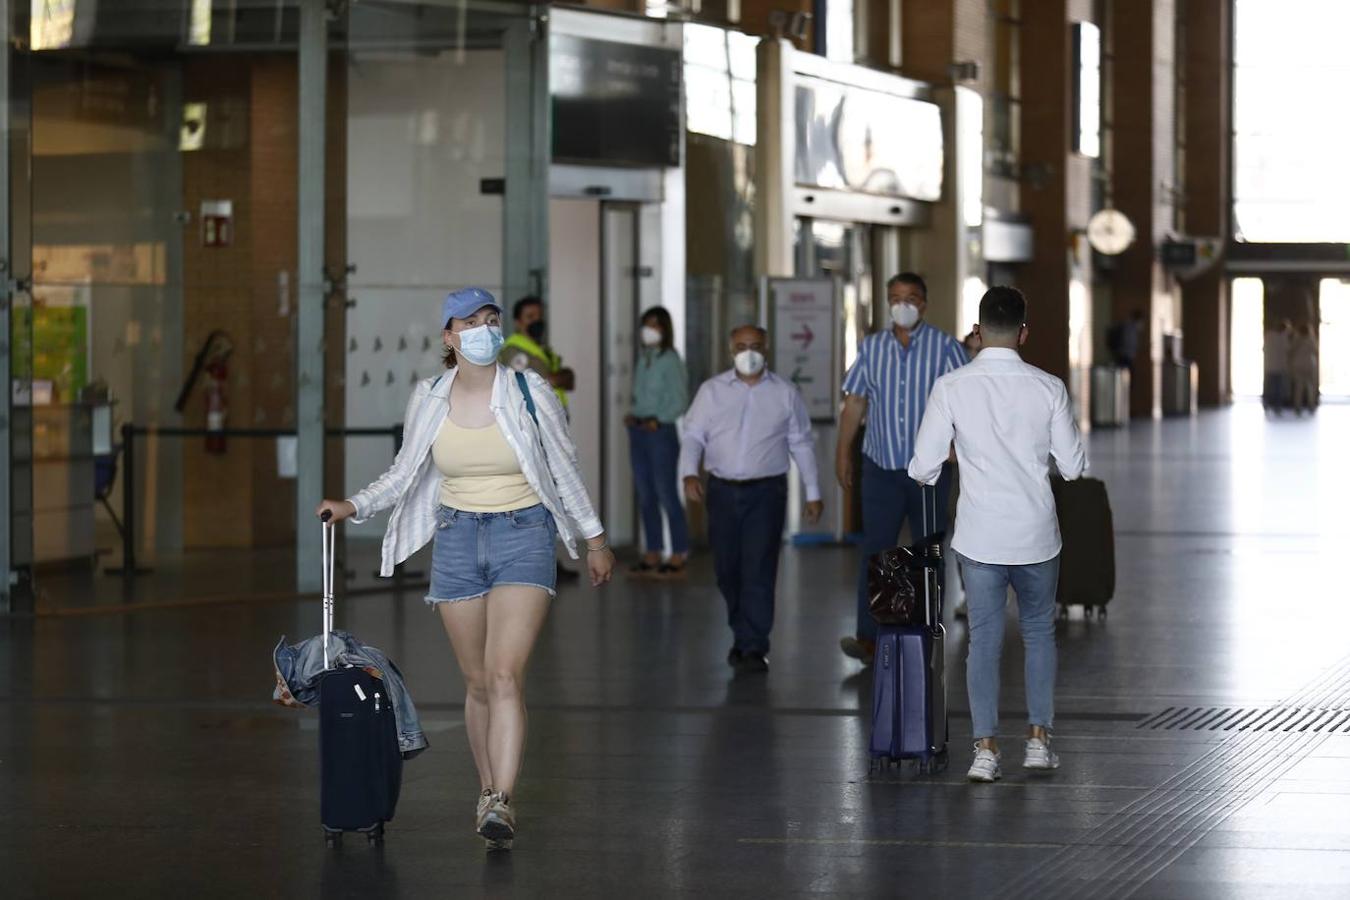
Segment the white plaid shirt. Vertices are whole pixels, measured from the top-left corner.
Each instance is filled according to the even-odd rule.
[[[537,428],[513,373],[499,364],[490,403],[497,425],[516,455],[526,479],[556,521],[559,536],[572,558],[577,558],[577,540],[597,537],[604,530],[585,488],[564,411],[548,382],[532,371],[525,374],[538,418]],[[390,468],[381,477],[349,499],[357,511],[352,521],[359,523],[392,506],[382,546],[381,576],[391,576],[395,566],[427,544],[434,535],[441,477],[432,460],[431,447],[449,411],[449,394],[457,370],[419,382],[413,390],[404,418],[404,443]]]

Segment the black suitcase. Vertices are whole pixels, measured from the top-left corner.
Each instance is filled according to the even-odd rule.
[[[1098,479],[1082,478],[1070,481],[1055,477],[1051,479],[1062,543],[1057,596],[1060,618],[1067,618],[1070,606],[1081,605],[1089,618],[1095,612],[1099,619],[1105,619],[1107,605],[1113,597],[1115,589],[1114,533],[1111,509],[1105,484]]]
[[[323,547],[324,565],[323,598],[325,672],[320,683],[319,715],[320,719],[321,821],[328,847],[338,846],[345,831],[363,832],[370,843],[382,843],[385,823],[392,820],[401,788],[402,762],[394,713],[383,680],[362,668],[348,666],[330,668],[328,648],[333,621],[333,571],[334,525],[325,518]]]

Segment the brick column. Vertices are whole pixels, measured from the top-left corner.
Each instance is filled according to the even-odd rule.
[[[1230,56],[1231,0],[1188,0],[1183,4],[1178,58],[1182,61],[1184,122],[1183,126],[1185,202],[1181,229],[1190,236],[1216,236],[1226,240],[1230,231],[1230,101],[1231,95]],[[1199,403],[1205,407],[1230,403],[1229,321],[1230,311],[1228,280],[1220,263],[1204,274],[1186,282],[1182,285],[1182,320],[1186,355],[1199,364]]]
[[[992,71],[989,56],[991,22],[984,0],[906,0],[901,6],[902,63],[898,71],[905,76],[934,85],[933,99],[942,109],[944,132],[944,180],[942,198],[932,205],[929,226],[907,232],[901,267],[921,272],[929,285],[928,321],[960,338],[965,326],[959,319],[963,284],[972,267],[968,232],[963,213],[963,188],[958,179],[963,136],[957,129],[957,93],[950,66],[955,62],[976,62],[979,77],[960,83],[988,100]],[[875,49],[886,49],[878,38],[868,44]],[[884,65],[885,60],[872,59],[873,64]]]
[[[1076,379],[1071,368],[1085,364],[1081,354],[1071,353],[1071,283],[1077,271],[1083,282],[1081,265],[1075,266],[1076,233],[1084,227],[1089,209],[1090,161],[1072,152],[1071,135],[1073,99],[1071,21],[1092,21],[1092,3],[1078,0],[1038,0],[1022,3],[1019,34],[1020,76],[1020,142],[1021,208],[1034,227],[1034,259],[1019,270],[1018,285],[1027,295],[1032,333],[1022,355],[1027,361],[1067,380],[1072,388]],[[1074,323],[1073,334],[1090,328],[1090,302],[1081,304],[1076,314],[1087,319]]]
[[[1147,314],[1132,375],[1131,415],[1138,417],[1159,416],[1161,408],[1162,333],[1175,326],[1174,308],[1178,291],[1175,281],[1163,271],[1154,248],[1174,227],[1174,203],[1170,192],[1175,184],[1175,0],[1117,0],[1111,4],[1107,41],[1112,57],[1111,97],[1113,150],[1111,171],[1114,205],[1128,216],[1138,232],[1134,244],[1118,258],[1113,277],[1113,319],[1121,322],[1137,309]]]

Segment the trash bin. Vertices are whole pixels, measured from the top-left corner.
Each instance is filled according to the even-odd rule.
[[[1163,363],[1162,374],[1162,406],[1164,416],[1193,416],[1197,411],[1198,375],[1198,364],[1188,360],[1169,360]]]
[[[1130,416],[1130,374],[1128,370],[1114,366],[1100,365],[1092,367],[1090,394],[1092,424],[1096,427],[1122,427],[1128,424]]]

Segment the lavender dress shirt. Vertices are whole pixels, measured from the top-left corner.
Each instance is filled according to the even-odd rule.
[[[796,462],[809,503],[821,498],[809,416],[804,400],[795,385],[768,371],[753,387],[740,379],[733,370],[711,377],[700,388],[684,419],[679,468],[680,478],[698,475],[700,459],[708,471],[720,478],[737,481],[779,476],[789,471],[789,457]]]

